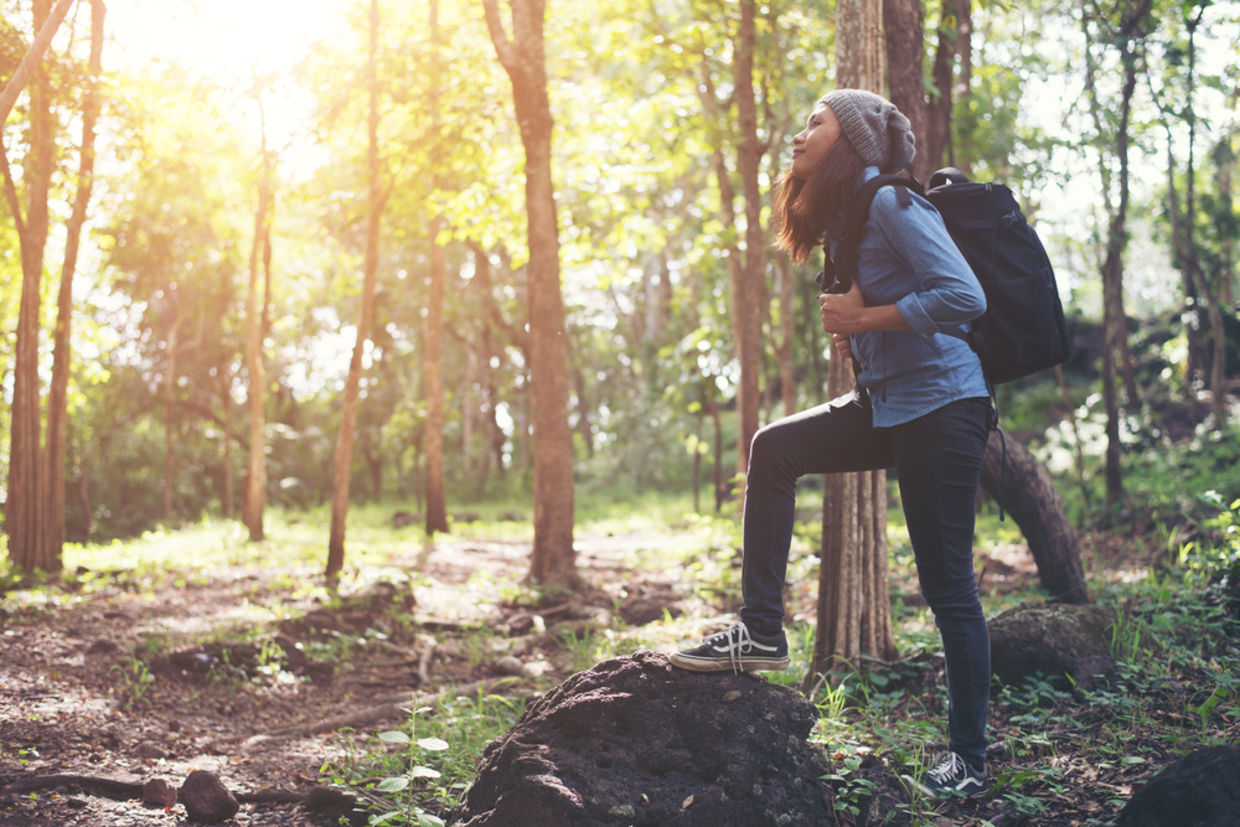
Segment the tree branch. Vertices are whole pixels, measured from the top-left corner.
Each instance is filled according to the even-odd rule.
[[[500,19],[496,0],[482,0],[484,8],[487,26],[498,58],[505,69],[511,75],[519,66],[513,41],[507,34]]]

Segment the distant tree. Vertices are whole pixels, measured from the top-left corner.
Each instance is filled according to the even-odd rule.
[[[1199,117],[1195,101],[1197,90],[1197,33],[1210,2],[1193,1],[1176,7],[1186,40],[1182,84],[1171,84],[1156,94],[1166,137],[1167,175],[1167,207],[1174,259],[1183,274],[1189,313],[1193,320],[1188,325],[1190,342],[1188,379],[1192,382],[1203,372],[1211,395],[1211,411],[1214,427],[1220,429],[1225,426],[1227,409],[1226,354],[1226,332],[1220,307],[1228,278],[1219,278],[1212,284],[1203,264],[1205,253],[1197,225],[1197,216],[1200,208],[1196,185],[1196,148]],[[1173,127],[1182,123],[1188,131],[1183,196],[1177,184],[1178,166],[1175,155],[1176,137]],[[1211,349],[1207,354],[1200,333],[1203,312],[1209,329]]]
[[[10,559],[20,570],[58,571],[61,567],[64,503],[62,490],[49,503],[47,463],[58,454],[64,456],[65,409],[69,363],[68,338],[72,304],[72,285],[80,234],[90,196],[94,153],[94,125],[100,109],[97,88],[88,94],[84,110],[84,128],[77,195],[74,205],[58,303],[58,329],[54,346],[60,358],[60,373],[56,373],[48,453],[44,454],[41,433],[41,383],[39,373],[39,351],[42,279],[50,224],[49,198],[57,162],[57,117],[54,110],[55,94],[43,56],[69,4],[62,0],[54,10],[50,0],[35,0],[31,7],[36,40],[0,99],[5,118],[23,87],[28,91],[28,148],[23,161],[20,193],[9,163],[7,147],[0,143],[0,166],[3,172],[6,202],[18,236],[22,274],[10,416],[10,443],[5,522]],[[103,45],[92,35],[92,60]],[[102,26],[102,7],[95,5],[92,12]],[[63,468],[54,477],[63,483]],[[52,518],[61,525],[50,531]]]
[[[274,157],[267,146],[261,88],[257,93],[262,128],[260,153],[261,163],[258,185],[258,194],[248,266],[249,274],[246,309],[246,338],[245,361],[249,378],[248,401],[250,414],[248,470],[243,502],[242,520],[248,531],[250,541],[264,540],[263,518],[267,476],[265,422],[266,376],[263,347],[265,337],[268,301],[267,290],[260,291],[260,265],[269,272],[270,262],[270,226],[274,181]]]
[[[534,582],[575,589],[581,585],[573,542],[574,465],[572,435],[568,420],[567,342],[560,282],[559,241],[551,166],[553,120],[548,96],[543,33],[545,0],[508,0],[512,29],[511,37],[500,18],[497,0],[484,0],[486,21],[496,53],[512,83],[515,109],[526,159],[526,190],[528,244],[530,357],[534,455],[534,544],[529,575]]]
[[[761,217],[764,204],[759,182],[760,163],[767,146],[758,136],[758,112],[754,86],[754,56],[756,45],[757,0],[740,0],[740,18],[734,49],[732,94],[736,102],[739,143],[737,150],[737,166],[744,202],[745,224],[745,243],[743,259],[737,251],[738,266],[733,269],[732,306],[735,346],[740,367],[740,380],[737,396],[739,419],[737,454],[737,474],[747,473],[749,448],[759,423],[761,322],[766,301],[765,270],[765,230]]]
[[[423,332],[423,388],[427,409],[427,419],[425,431],[426,485],[426,509],[425,530],[428,535],[449,530],[446,509],[444,467],[444,393],[441,359],[444,293],[446,275],[445,252],[439,235],[444,223],[441,216],[435,214],[429,226],[431,249],[427,297],[427,311]],[[429,0],[429,32],[431,52],[431,93],[430,97],[433,149],[431,155],[432,185],[437,184],[439,163],[440,87],[438,0]]]
[[[76,196],[66,230],[65,251],[58,294],[56,326],[53,337],[53,367],[47,407],[47,434],[44,455],[44,510],[43,559],[60,561],[65,537],[65,469],[68,422],[67,400],[72,358],[70,339],[73,311],[73,289],[82,229],[86,220],[94,183],[96,125],[102,108],[101,81],[103,71],[102,58],[106,9],[102,0],[91,0],[91,32],[88,85],[83,101],[82,128]]]
[[[1139,397],[1132,366],[1123,293],[1124,254],[1128,238],[1127,218],[1130,200],[1130,154],[1132,109],[1145,36],[1148,32],[1152,0],[1128,0],[1114,7],[1089,4],[1081,18],[1087,45],[1085,65],[1085,91],[1099,146],[1101,189],[1108,220],[1105,255],[1102,265],[1104,348],[1102,359],[1102,387],[1106,416],[1107,445],[1105,455],[1106,500],[1109,507],[1116,507],[1123,497],[1122,446],[1120,440],[1120,409],[1117,384],[1123,378],[1130,406],[1135,406]],[[1122,72],[1118,100],[1105,99],[1099,85],[1099,54],[1109,49],[1116,50]]]
[[[378,267],[380,222],[383,208],[378,144],[379,110],[379,85],[376,66],[379,43],[379,21],[378,0],[371,0],[369,8],[369,33],[366,75],[368,95],[367,133],[368,137],[367,216],[362,288],[356,337],[341,405],[341,416],[334,455],[331,518],[326,576],[331,581],[337,579],[343,567],[352,460],[364,351],[369,338],[374,312],[375,287]]]

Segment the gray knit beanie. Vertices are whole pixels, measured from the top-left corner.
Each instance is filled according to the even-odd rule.
[[[852,89],[837,89],[824,96],[820,101],[830,107],[839,121],[843,133],[865,164],[885,169],[895,166],[910,166],[915,154],[915,142],[908,119],[889,101],[869,91]]]

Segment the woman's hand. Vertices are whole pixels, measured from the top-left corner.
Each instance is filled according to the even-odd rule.
[[[818,296],[824,332],[846,336],[864,331],[861,321],[865,306],[862,294],[855,280],[848,292],[841,294],[833,294],[823,293]]]
[[[845,335],[836,333],[831,335],[831,342],[840,356],[845,360],[850,360],[852,357],[851,343],[849,337]]]

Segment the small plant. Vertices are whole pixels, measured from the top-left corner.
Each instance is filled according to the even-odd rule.
[[[145,697],[155,680],[146,663],[136,656],[130,656],[125,662],[113,665],[109,671],[119,677],[113,691],[122,709],[128,709],[140,704],[148,703],[149,699]]]
[[[471,782],[482,751],[491,740],[509,730],[524,710],[524,702],[493,694],[480,693],[474,696],[459,696],[433,707],[422,707],[413,712],[404,727],[377,733],[375,748],[360,755],[353,746],[337,764],[325,765],[321,770],[333,783],[348,784],[374,783],[377,777],[376,791],[385,794],[390,808],[372,817],[371,825],[385,824],[442,825],[440,815],[456,806]]]

